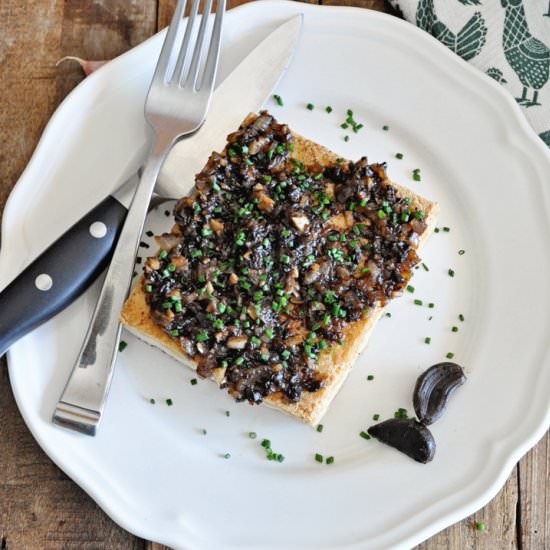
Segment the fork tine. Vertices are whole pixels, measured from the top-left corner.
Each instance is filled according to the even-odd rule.
[[[165,79],[171,55],[178,32],[178,30],[181,24],[186,5],[186,0],[178,0],[170,25],[168,29],[154,73],[153,81],[160,79],[164,80]]]
[[[193,88],[197,78],[204,41],[206,33],[206,30],[212,5],[212,0],[206,0],[206,2],[202,14],[201,21],[193,54],[191,62],[184,86]]]
[[[210,91],[213,87],[217,69],[217,62],[219,54],[221,42],[221,33],[224,14],[226,6],[226,0],[218,0],[217,5],[215,19],[211,37],[209,49],[205,65],[202,79],[199,88],[201,91],[205,85]]]
[[[188,47],[198,10],[200,0],[193,0],[193,2],[187,22],[186,28],[182,44],[178,56],[175,68],[170,81],[172,83],[176,83],[180,81],[183,70]]]

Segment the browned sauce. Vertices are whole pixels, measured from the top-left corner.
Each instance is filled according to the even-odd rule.
[[[343,342],[345,325],[361,318],[370,307],[383,304],[405,287],[418,260],[415,250],[419,235],[425,230],[424,212],[411,209],[409,200],[398,196],[386,176],[384,164],[368,164],[365,157],[355,163],[337,162],[328,167],[306,166],[292,159],[293,140],[288,127],[275,121],[266,111],[229,136],[223,155],[213,153],[203,171],[196,178],[196,192],[178,202],[174,211],[176,223],[171,232],[159,237],[160,253],[146,261],[144,289],[155,320],[171,337],[179,339],[183,351],[198,362],[200,376],[208,376],[216,368],[224,368],[223,384],[236,399],[259,403],[266,396],[279,391],[290,401],[298,401],[304,391],[314,392],[324,385],[314,366],[322,351]]]

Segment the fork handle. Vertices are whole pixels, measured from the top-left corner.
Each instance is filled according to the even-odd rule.
[[[105,400],[110,387],[121,329],[119,314],[127,296],[132,277],[134,262],[143,228],[148,206],[159,172],[172,141],[156,137],[129,210],[109,267],[86,335],[72,372],[54,413],[53,422],[89,435],[95,435],[97,427],[100,421]]]

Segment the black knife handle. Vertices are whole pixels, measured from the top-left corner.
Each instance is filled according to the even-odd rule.
[[[126,217],[127,211],[115,198],[109,196],[76,223],[51,245],[5,288],[0,294],[0,357],[17,340],[52,317],[67,306],[85,291],[104,269],[109,261]]]

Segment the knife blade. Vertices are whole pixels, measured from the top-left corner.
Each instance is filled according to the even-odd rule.
[[[51,318],[68,306],[89,287],[107,266],[115,247],[137,184],[137,176],[133,176],[120,187],[85,215],[56,240],[0,292],[0,358],[13,343]],[[282,24],[264,39],[226,78],[215,90],[210,107],[210,115],[199,131],[191,137],[178,143],[167,158],[157,182],[157,190],[165,197],[179,197],[188,193],[193,184],[193,176],[200,171],[209,153],[222,145],[226,135],[235,130],[248,112],[258,110],[269,96],[288,67],[300,33],[303,17],[299,15]],[[190,174],[186,181],[181,174]]]
[[[235,129],[244,117],[251,111],[256,111],[269,95],[288,66],[301,29],[302,15],[291,19],[276,29],[253,50],[226,79],[216,92],[216,112],[210,112],[207,120],[218,119],[206,127],[206,134],[203,134],[204,125],[195,135],[183,141],[179,158],[196,158],[201,165],[218,142],[225,139],[226,134]],[[101,361],[85,363],[80,360],[81,352],[54,413],[52,422],[88,435],[95,435],[101,419],[106,398],[112,378],[112,364],[107,368]],[[190,161],[184,165],[181,160],[175,161],[176,169],[185,171],[180,173],[180,178],[185,181],[184,187],[177,189],[178,194],[183,194],[191,189],[192,185],[187,170],[194,166]],[[81,350],[93,349],[95,342],[86,338]],[[170,193],[170,185],[163,187]],[[89,330],[88,335],[93,332],[94,327]],[[238,98],[239,106],[234,105]]]

